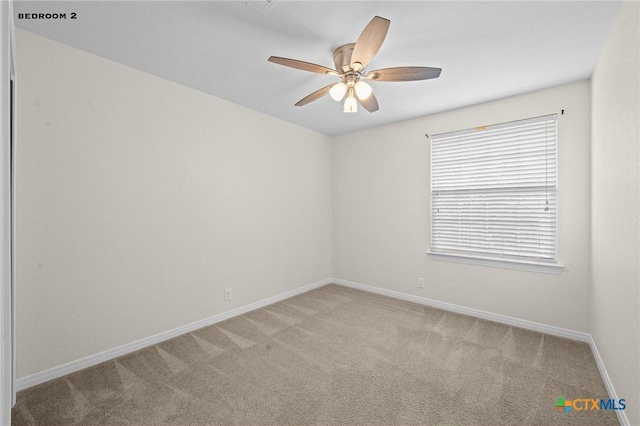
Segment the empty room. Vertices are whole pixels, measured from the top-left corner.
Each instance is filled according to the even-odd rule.
[[[312,1],[254,0],[248,1],[0,1],[2,104],[0,166],[0,425],[640,425],[640,1]]]

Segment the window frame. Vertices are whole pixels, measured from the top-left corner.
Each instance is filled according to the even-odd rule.
[[[516,257],[476,253],[462,251],[436,251],[432,250],[433,240],[433,150],[432,136],[427,136],[429,143],[429,222],[429,247],[426,253],[428,259],[433,260],[510,269],[552,274],[560,274],[563,269],[559,254],[559,219],[560,215],[559,196],[559,189],[560,185],[559,178],[559,117],[556,113],[514,120],[472,128],[439,133],[437,135],[451,134],[508,125],[516,122],[538,119],[542,120],[547,117],[554,117],[556,129],[555,140],[555,201],[556,205],[555,226],[555,258],[548,260],[528,258],[524,257],[520,258]]]

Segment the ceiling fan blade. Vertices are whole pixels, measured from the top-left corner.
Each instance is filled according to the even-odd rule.
[[[356,96],[359,102],[365,109],[371,113],[376,112],[379,108],[378,101],[373,93],[371,93],[367,98],[363,100],[359,98]]]
[[[320,98],[324,96],[329,93],[330,90],[336,83],[325,86],[308,95],[296,103],[295,106],[303,106]]]
[[[351,58],[351,66],[356,71],[360,71],[365,68],[370,61],[376,54],[379,50],[386,36],[390,24],[389,20],[376,15],[363,30],[355,44]]]
[[[339,75],[336,71],[324,66],[298,60],[280,57],[272,56],[268,58],[268,61],[278,64],[306,71],[318,73],[322,74]]]
[[[392,68],[388,68],[375,70],[368,72],[365,76],[365,78],[377,81],[410,81],[430,79],[439,77],[441,72],[441,68],[423,67],[394,67]]]

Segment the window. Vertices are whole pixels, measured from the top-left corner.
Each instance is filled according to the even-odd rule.
[[[555,114],[546,116],[431,136],[431,255],[442,260],[482,259],[498,266],[525,264],[524,269],[531,269],[531,265],[556,265],[546,272],[558,272],[557,256],[557,123]]]

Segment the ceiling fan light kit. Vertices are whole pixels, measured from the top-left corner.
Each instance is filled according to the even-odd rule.
[[[356,100],[353,95],[353,88],[349,88],[349,95],[345,101],[344,106],[343,112],[348,113],[353,113],[357,112],[357,104]]]
[[[333,100],[340,102],[344,97],[347,91],[347,86],[345,83],[341,82],[334,85],[330,89],[329,93]]]
[[[373,90],[371,86],[365,82],[360,80],[356,83],[354,87],[356,94],[357,95],[359,99],[364,100],[368,98],[372,93],[372,89]]]
[[[378,103],[371,86],[361,79],[366,79],[374,81],[412,81],[438,78],[441,72],[441,68],[423,67],[397,67],[374,70],[367,72],[366,67],[379,50],[387,34],[390,20],[375,16],[364,29],[355,43],[344,44],[336,49],[333,55],[335,70],[316,64],[287,58],[271,56],[268,60],[274,63],[306,71],[335,76],[339,77],[341,81],[321,88],[297,102],[295,106],[303,106],[328,94],[336,101],[342,101],[347,94],[342,112],[349,113],[357,112],[358,102],[369,112],[376,112],[379,108]]]

